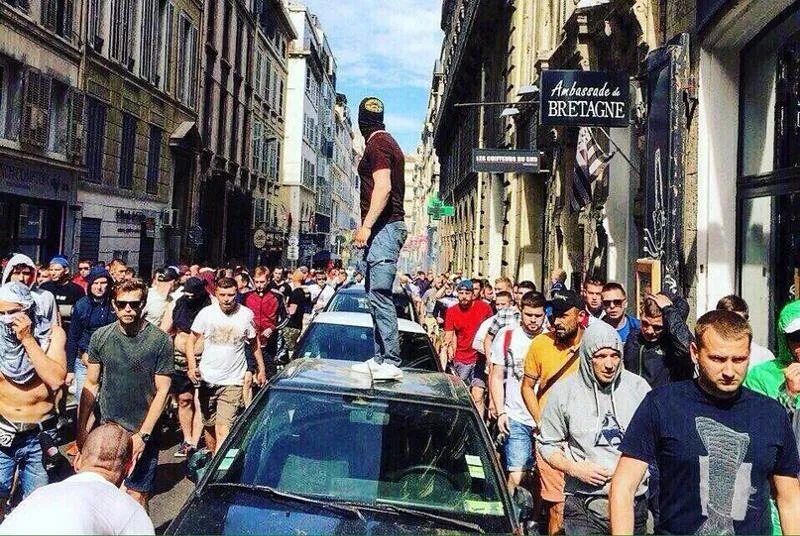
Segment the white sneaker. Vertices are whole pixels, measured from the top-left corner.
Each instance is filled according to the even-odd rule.
[[[395,381],[403,379],[403,371],[393,364],[388,363],[378,364],[373,359],[352,366],[351,369],[357,372],[365,373],[369,373],[374,381]]]
[[[351,370],[362,373],[367,374],[374,374],[380,366],[379,364],[375,362],[373,358],[372,358],[364,362],[356,364],[351,366]]]

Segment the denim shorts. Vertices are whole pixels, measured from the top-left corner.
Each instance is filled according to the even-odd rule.
[[[159,454],[159,437],[154,433],[147,443],[141,456],[134,467],[133,472],[125,479],[125,488],[141,493],[149,495],[153,493]]]
[[[535,463],[534,450],[533,427],[509,418],[508,420],[509,434],[504,444],[504,454],[506,471],[529,471],[534,467]]]
[[[38,437],[39,431],[35,430],[17,434],[9,447],[0,447],[0,498],[7,498],[10,494],[15,472],[19,467],[19,482],[25,498],[36,489],[48,484],[49,478],[43,463],[41,444]]]

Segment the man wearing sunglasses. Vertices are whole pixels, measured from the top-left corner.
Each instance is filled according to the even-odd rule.
[[[688,303],[682,298],[673,294],[660,293],[648,295],[644,301],[640,322],[640,329],[632,329],[625,344],[623,356],[626,369],[644,378],[652,388],[676,381],[692,379],[694,371],[689,349],[693,337],[686,322],[689,311]]]
[[[88,277],[92,268],[92,263],[87,259],[81,259],[78,264],[78,268],[77,272],[72,279],[72,282],[76,284],[82,288],[86,294],[88,292],[88,286],[89,288]]]
[[[90,415],[95,415],[102,423],[115,422],[132,434],[134,469],[125,481],[126,489],[131,496],[144,506],[153,492],[159,453],[157,421],[162,413],[168,398],[174,366],[173,343],[169,335],[143,318],[143,309],[148,293],[147,285],[140,279],[125,280],[114,286],[112,302],[117,319],[115,323],[96,329],[89,342],[87,375],[79,403],[77,445],[82,450],[88,431],[87,425]]]
[[[601,294],[603,307],[605,314],[602,319],[616,329],[624,345],[632,329],[641,329],[640,321],[626,312],[628,303],[626,293],[624,287],[618,283],[610,282],[603,286]]]

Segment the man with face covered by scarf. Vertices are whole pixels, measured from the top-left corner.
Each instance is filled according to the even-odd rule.
[[[382,101],[374,97],[366,97],[359,105],[358,123],[365,142],[364,155],[358,167],[361,183],[360,201],[362,222],[354,237],[355,247],[365,247],[366,278],[365,286],[374,326],[374,357],[368,361],[354,366],[355,370],[370,374],[374,380],[396,380],[402,378],[402,371],[397,367],[401,362],[397,317],[392,295],[392,289],[397,269],[397,260],[407,235],[404,219],[403,201],[405,188],[404,173],[404,155],[398,144],[386,130],[383,122],[384,108]]]
[[[0,518],[4,513],[6,501],[10,493],[15,472],[19,469],[19,480],[24,496],[28,496],[33,490],[48,483],[48,476],[44,467],[40,434],[54,432],[57,422],[55,410],[55,394],[63,385],[66,377],[65,332],[58,326],[52,326],[46,339],[38,328],[35,302],[28,287],[20,282],[11,282],[0,286]]]

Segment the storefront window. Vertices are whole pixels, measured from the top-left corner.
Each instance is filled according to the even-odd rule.
[[[742,202],[741,215],[742,222],[741,237],[741,279],[748,283],[742,285],[742,296],[750,307],[750,317],[756,343],[767,345],[769,337],[770,300],[770,282],[772,275],[771,249],[770,244],[772,237],[771,207],[772,201],[768,196],[759,198],[747,199]]]
[[[42,262],[61,252],[60,233],[63,209],[61,203],[45,201],[38,202],[21,197],[0,195],[0,255],[5,256],[15,253],[22,253],[27,255],[37,262]]]

